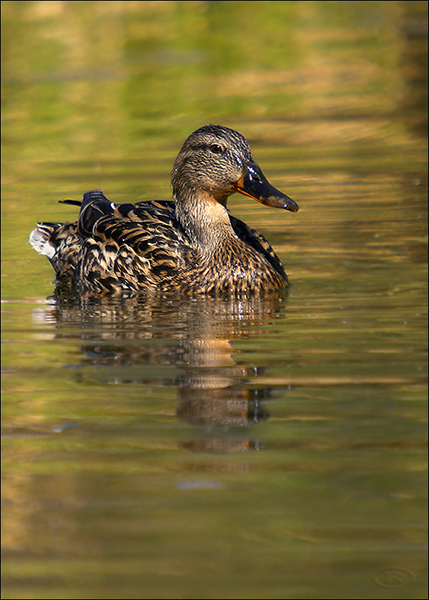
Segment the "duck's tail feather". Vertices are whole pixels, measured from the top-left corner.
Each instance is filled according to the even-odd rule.
[[[48,257],[52,261],[56,252],[56,245],[53,241],[52,238],[54,234],[62,225],[61,223],[38,223],[36,228],[31,233],[29,237],[29,242],[33,249],[37,252]]]
[[[50,260],[54,258],[57,247],[57,242],[55,239],[55,235],[63,224],[61,223],[38,223],[36,228],[31,233],[29,237],[29,242],[33,249],[37,252],[48,257]],[[71,199],[66,199],[57,201],[60,203],[77,206],[81,206],[83,202]]]
[[[45,222],[38,223],[36,228],[32,231],[29,237],[29,242],[33,249],[37,252],[48,257],[51,262],[55,259],[59,245],[64,243],[66,239],[70,238],[68,245],[76,240],[78,223],[54,223]],[[102,190],[95,190],[85,194],[82,201],[72,200],[74,199],[59,200],[60,203],[81,207],[79,218],[79,233],[85,237],[91,235],[93,223],[102,216],[110,214],[114,211],[115,205],[108,200],[104,195]]]
[[[67,199],[65,200],[59,200],[58,203],[61,203],[71,205],[78,206],[80,207],[82,203],[82,201],[79,201],[71,199]]]

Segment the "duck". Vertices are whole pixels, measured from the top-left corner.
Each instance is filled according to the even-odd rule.
[[[171,178],[173,200],[157,200],[118,204],[110,201],[99,188],[84,194],[82,201],[64,200],[59,202],[80,206],[77,221],[64,223],[40,222],[30,234],[29,242],[33,249],[48,258],[55,272],[56,295],[99,296],[132,296],[149,292],[222,295],[237,296],[287,288],[289,283],[284,267],[267,240],[256,230],[230,214],[227,205],[228,198],[236,192],[256,200],[266,206],[296,212],[299,205],[288,196],[271,185],[254,159],[248,141],[237,131],[221,125],[205,125],[192,133],[183,144],[173,166]]]

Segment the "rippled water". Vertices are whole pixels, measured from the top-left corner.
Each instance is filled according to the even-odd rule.
[[[2,226],[3,471],[2,494],[3,598],[422,598],[426,596],[427,185],[425,30],[420,12],[427,3],[200,3],[117,3],[5,2],[3,8],[4,132]],[[257,228],[268,238],[284,263],[292,285],[289,292],[245,301],[203,299],[174,301],[159,298],[55,304],[51,301],[53,273],[47,260],[30,250],[26,238],[37,220],[73,220],[77,209],[55,203],[101,186],[115,202],[170,197],[169,172],[182,140],[195,128],[212,120],[236,128],[250,140],[255,157],[271,182],[300,203],[298,214],[275,212],[236,195],[230,199],[231,213]]]

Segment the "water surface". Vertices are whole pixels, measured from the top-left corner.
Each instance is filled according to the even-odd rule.
[[[229,2],[165,2],[117,3],[3,2],[3,199],[2,203],[3,469],[2,491],[3,597],[11,598],[426,598],[427,197],[427,104],[425,3]],[[264,233],[281,258],[292,283],[290,291],[263,299],[109,300],[56,304],[51,301],[54,275],[48,261],[29,248],[27,238],[37,220],[74,220],[76,208],[56,203],[99,187],[115,202],[170,198],[169,171],[182,142],[194,129],[210,121],[233,127],[249,138],[255,157],[272,183],[300,203],[297,215],[270,210],[237,195],[230,198],[230,212]]]

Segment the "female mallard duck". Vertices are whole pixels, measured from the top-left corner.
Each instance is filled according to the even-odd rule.
[[[296,212],[299,206],[287,196],[271,186],[254,160],[248,142],[238,132],[222,126],[209,125],[200,128],[188,137],[177,156],[172,173],[172,184],[175,201],[149,201],[132,204],[114,204],[107,199],[100,189],[86,193],[82,202],[63,201],[81,206],[77,223],[39,223],[30,236],[30,243],[36,251],[48,257],[56,273],[58,293],[77,293],[83,295],[128,295],[151,290],[166,292],[182,291],[194,294],[257,292],[287,287],[288,280],[282,264],[265,238],[255,230],[230,215],[226,207],[228,197],[236,191],[257,200],[263,204]]]

